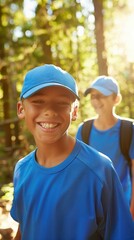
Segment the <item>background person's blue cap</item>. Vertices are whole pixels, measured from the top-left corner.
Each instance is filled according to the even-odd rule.
[[[120,91],[119,88],[117,81],[112,77],[108,76],[100,76],[98,77],[94,80],[89,88],[85,91],[84,96],[87,96],[87,94],[91,93],[91,90],[94,89],[98,91],[103,94],[103,95],[108,96],[114,93],[118,95]]]
[[[25,77],[23,85],[22,90],[20,97],[21,99],[24,98],[24,99],[29,97],[38,91],[44,88],[52,86],[60,86],[67,89],[78,99],[79,99],[77,85],[75,79],[67,72],[61,69],[61,68],[51,64],[45,64],[45,65],[37,67],[29,71],[28,72]]]

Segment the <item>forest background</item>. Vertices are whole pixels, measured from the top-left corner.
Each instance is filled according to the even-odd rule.
[[[23,123],[18,121],[16,110],[16,104],[19,98],[23,80],[27,71],[39,65],[51,63],[61,67],[73,75],[77,82],[79,89],[79,94],[81,99],[80,103],[78,120],[71,125],[70,129],[70,133],[74,136],[77,130],[79,123],[85,119],[94,116],[94,112],[90,104],[89,97],[84,98],[83,92],[98,75],[111,75],[117,80],[120,86],[122,97],[122,102],[118,107],[116,113],[124,117],[134,118],[134,103],[133,99],[134,87],[134,33],[133,29],[134,17],[134,1],[128,0],[32,0],[1,0],[0,3],[0,100],[0,175],[0,199],[11,200],[12,196],[12,178],[14,166],[16,162],[34,148],[34,142],[32,137],[25,127]]]

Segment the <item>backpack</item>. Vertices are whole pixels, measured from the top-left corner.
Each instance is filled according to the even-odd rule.
[[[125,158],[130,168],[130,174],[131,172],[131,159],[129,155],[129,149],[131,144],[132,136],[133,126],[133,122],[129,120],[123,119],[121,119],[120,134],[120,147],[121,151]],[[90,140],[89,138],[90,134],[91,129],[93,122],[94,119],[91,119],[84,122],[82,128],[82,139],[86,144],[90,145]],[[88,142],[88,138],[89,140]]]

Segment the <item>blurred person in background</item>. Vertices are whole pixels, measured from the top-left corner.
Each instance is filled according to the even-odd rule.
[[[97,115],[94,119],[87,121],[89,126],[90,121],[90,135],[86,126],[85,127],[87,138],[86,143],[92,147],[108,156],[112,161],[116,171],[120,179],[124,192],[126,200],[130,207],[130,211],[134,220],[134,125],[131,121],[132,128],[131,126],[131,131],[132,139],[129,151],[129,161],[127,161],[127,157],[125,157],[121,151],[120,144],[120,140],[126,141],[127,146],[127,141],[128,130],[123,138],[125,139],[120,139],[120,130],[123,119],[115,113],[116,106],[120,103],[122,96],[121,98],[120,90],[119,86],[117,82],[113,77],[109,76],[99,76],[94,80],[86,91],[85,90],[84,96],[90,96],[90,100],[93,107],[97,114]],[[84,123],[80,123],[76,136],[77,139],[84,141],[83,136]],[[125,119],[125,123],[129,122],[130,126],[130,119]]]

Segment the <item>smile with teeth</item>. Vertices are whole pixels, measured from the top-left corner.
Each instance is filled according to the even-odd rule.
[[[40,126],[46,129],[52,129],[58,126],[58,124],[56,123],[40,123]]]

